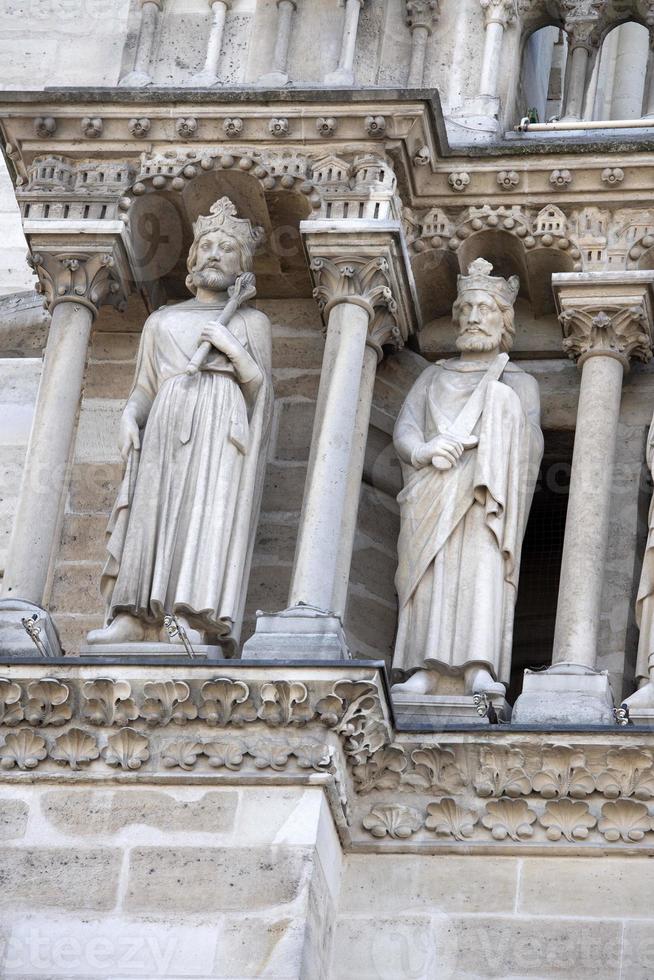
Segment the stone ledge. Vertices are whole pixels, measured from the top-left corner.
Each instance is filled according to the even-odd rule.
[[[53,784],[226,785],[323,785],[344,848],[351,850],[525,854],[530,853],[596,854],[600,851],[654,855],[654,731],[623,728],[587,731],[526,731],[491,725],[482,731],[399,732],[394,728],[383,669],[373,662],[311,665],[225,663],[206,666],[181,660],[174,664],[7,663],[0,667],[0,782]]]

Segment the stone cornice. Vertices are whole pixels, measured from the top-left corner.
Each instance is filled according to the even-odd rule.
[[[528,732],[493,726],[467,731],[398,732],[394,729],[384,680],[377,665],[304,666],[231,664],[197,665],[179,662],[174,665],[4,664],[0,669],[0,780],[8,784],[26,780],[67,783],[234,784],[311,784],[324,786],[344,847],[357,850],[527,854],[654,853],[654,731],[622,729],[591,732]]]

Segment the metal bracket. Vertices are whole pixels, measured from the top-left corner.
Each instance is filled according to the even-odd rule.
[[[177,618],[174,614],[169,614],[164,617],[164,626],[172,643],[176,639],[180,639],[188,655],[192,660],[196,656],[191,643],[184,628]]]
[[[40,636],[41,632],[41,628],[38,624],[39,620],[39,616],[35,613],[27,618],[23,617],[21,620],[23,627],[43,658],[48,659],[50,655]]]

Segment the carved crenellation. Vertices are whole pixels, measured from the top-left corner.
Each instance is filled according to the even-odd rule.
[[[625,307],[598,304],[594,305],[585,305],[574,308],[566,307],[559,316],[564,332],[563,347],[570,357],[582,363],[587,357],[600,354],[617,357],[627,368],[631,359],[648,362],[652,355],[652,340],[647,314],[642,304]]]
[[[61,251],[34,250],[29,258],[30,264],[39,277],[39,289],[43,292],[47,306],[51,310],[61,302],[74,302],[89,307],[96,315],[99,308],[106,303],[121,308],[125,305],[125,294],[118,275],[116,260],[111,250],[87,251],[62,248]]]
[[[121,197],[126,193],[135,175],[135,167],[131,162],[97,161],[74,161],[59,155],[36,157],[28,169],[28,180],[16,192],[23,219],[36,220],[94,220],[115,218]]]

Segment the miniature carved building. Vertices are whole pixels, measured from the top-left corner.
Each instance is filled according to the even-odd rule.
[[[0,838],[0,973],[5,977],[431,978],[653,977],[651,858],[654,852],[654,590],[652,493],[654,376],[653,4],[642,0],[137,0],[54,2],[47,7],[0,10],[2,169],[0,173]],[[446,376],[456,385],[511,400],[511,377],[521,377],[539,406],[543,461],[508,500],[479,478],[441,500],[485,511],[478,534],[493,534],[513,619],[502,673],[424,649],[430,683],[393,691],[398,675],[398,538],[407,516],[407,494],[424,469],[474,468],[487,402],[450,417],[401,458],[395,422],[420,379]],[[107,606],[101,590],[107,522],[132,499],[139,458],[140,504],[130,516],[136,581],[154,550],[140,532],[151,520],[171,567],[203,587],[220,568],[233,587],[220,615],[185,600],[179,585]],[[153,404],[171,383],[183,390],[160,429],[176,435],[175,452],[151,451]],[[177,352],[164,362],[136,427],[125,429],[125,406],[142,397],[162,330]],[[232,459],[203,484],[183,456],[194,426],[214,419],[194,452],[193,465],[224,449]],[[501,424],[483,450],[505,475],[520,471]],[[519,547],[504,548],[496,528],[510,508],[523,508]],[[462,349],[463,320],[478,339],[496,324],[496,346]],[[138,625],[117,642],[104,629],[126,612]],[[191,512],[210,515],[192,537],[185,521]],[[195,372],[184,367],[199,343],[208,343]],[[445,580],[439,602],[458,601]],[[474,627],[476,594],[464,604]],[[513,403],[515,432],[527,424]],[[161,474],[184,490],[167,494]]]

